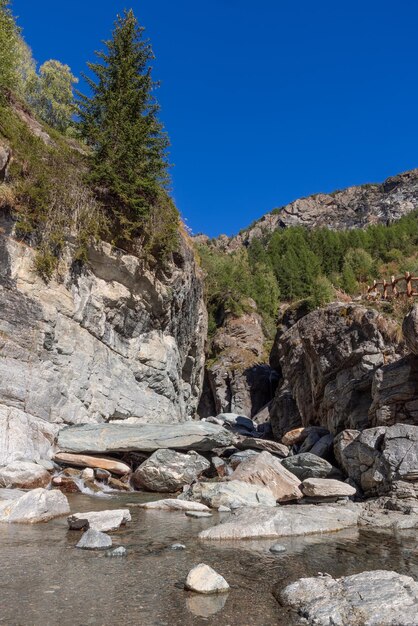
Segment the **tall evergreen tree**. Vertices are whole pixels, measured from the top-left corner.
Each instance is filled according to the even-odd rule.
[[[144,29],[139,25],[132,9],[117,17],[111,40],[105,42],[107,50],[96,53],[100,62],[87,64],[96,78],[85,77],[92,93],[91,97],[80,95],[79,116],[82,135],[93,148],[92,181],[109,196],[109,205],[126,236],[132,235],[155,206],[161,191],[168,183],[167,158],[168,139],[158,118],[159,106],[152,93],[157,85],[152,79],[150,63],[154,56],[149,41],[143,38]]]

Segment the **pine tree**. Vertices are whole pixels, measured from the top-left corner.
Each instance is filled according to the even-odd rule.
[[[14,88],[17,80],[17,57],[19,30],[10,9],[10,4],[9,0],[0,0],[0,98],[4,97],[4,90],[10,90]]]
[[[134,234],[158,203],[162,191],[168,184],[167,157],[168,139],[158,118],[159,106],[152,94],[157,84],[152,80],[150,62],[154,57],[150,43],[142,37],[144,29],[138,24],[132,9],[117,17],[111,40],[106,42],[106,50],[96,53],[100,62],[87,64],[96,79],[85,77],[92,93],[91,97],[80,95],[79,111],[81,132],[94,151],[92,167],[92,182],[103,191],[108,200],[107,204],[126,238]]]

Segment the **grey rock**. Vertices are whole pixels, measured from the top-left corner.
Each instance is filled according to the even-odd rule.
[[[379,626],[385,625],[408,626],[415,624],[418,611],[418,584],[410,577],[401,575],[393,571],[375,570],[336,579],[329,576],[301,579],[285,588],[279,595],[280,603],[291,607],[304,617],[307,624],[314,626]]]
[[[97,453],[139,451],[153,452],[160,449],[193,450],[200,452],[209,451],[217,447],[230,445],[233,440],[233,434],[219,426],[205,422],[187,422],[180,424],[128,424],[124,423],[106,424],[92,424],[66,427],[59,432],[58,439],[58,445],[61,449],[72,452]]]
[[[339,506],[321,505],[287,505],[273,508],[244,509],[232,515],[218,525],[202,531],[198,536],[203,539],[214,540],[227,540],[270,537],[275,538],[290,536],[308,535],[317,533],[332,532],[357,525],[360,509]]]
[[[35,251],[13,236],[14,222],[2,214],[0,218],[0,331],[2,339],[0,351],[0,466],[18,460],[37,460],[50,457],[56,432],[65,424],[98,423],[115,420],[122,421],[168,423],[188,420],[195,415],[202,384],[207,317],[203,299],[202,273],[196,264],[190,243],[181,237],[176,255],[157,276],[146,260],[123,252],[103,243],[88,249],[88,261],[80,273],[63,259],[59,280],[52,279],[47,285],[35,271]]]
[[[126,557],[128,553],[125,547],[121,546],[118,547],[105,553],[105,556],[111,558]]]
[[[282,465],[289,471],[297,476],[302,481],[308,478],[340,478],[341,474],[338,469],[333,467],[328,461],[313,454],[309,453],[303,453],[292,456],[290,456],[282,460]]]
[[[399,424],[389,427],[380,427],[367,429],[355,436],[351,431],[348,436],[343,434],[336,440],[336,457],[340,457],[342,466],[352,480],[359,485],[366,495],[376,495],[389,493],[399,481],[414,482],[418,477],[418,426]]]
[[[188,517],[197,519],[204,518],[212,517],[212,515],[210,512],[200,511],[186,511],[185,514]]]
[[[271,491],[276,500],[280,502],[286,502],[298,499],[302,497],[302,493],[299,488],[301,482],[294,474],[290,472],[281,464],[280,460],[268,452],[261,452],[260,454],[241,463],[228,480],[232,481],[236,480],[245,482],[267,488]]]
[[[222,413],[213,418],[207,418],[207,421],[213,422],[223,426],[227,428],[236,433],[245,435],[257,432],[257,425],[249,418],[245,416],[234,413]]]
[[[83,534],[76,546],[77,548],[89,550],[98,550],[107,549],[112,546],[112,540],[109,536],[102,532],[89,528]]]
[[[242,450],[247,450],[249,449],[261,451],[266,451],[280,458],[284,458],[288,456],[289,452],[289,448],[280,443],[263,439],[247,437],[236,441],[236,447]]]
[[[283,380],[276,392],[271,405],[270,414],[270,419],[273,435],[277,441],[281,441],[283,436],[288,432],[294,430],[302,425],[302,418],[297,405],[291,391],[289,383],[285,380]]]
[[[230,465],[232,469],[236,469],[240,463],[250,458],[256,457],[260,452],[260,451],[248,449],[246,450],[239,451],[231,455],[229,459]]]
[[[323,436],[313,445],[309,451],[312,454],[322,458],[326,458],[332,451],[334,438],[332,434],[328,434]]]
[[[303,481],[301,488],[305,496],[312,497],[326,498],[341,497],[349,497],[356,494],[356,489],[350,485],[344,482],[332,479],[314,478],[308,478]]]
[[[270,547],[269,551],[274,554],[281,554],[285,552],[286,551],[286,547],[284,545],[277,543],[275,544],[274,544]]]
[[[230,513],[231,511],[232,510],[228,507],[223,505],[220,505],[218,508],[218,512],[221,513]]]
[[[15,461],[4,467],[0,467],[0,487],[12,488],[31,489],[48,486],[51,480],[51,474],[43,467],[35,463],[27,461]]]
[[[389,426],[399,423],[418,425],[418,359],[416,355],[409,355],[395,362],[381,367],[374,373],[372,389],[372,402],[369,409],[369,426]]]
[[[121,525],[126,525],[126,523],[131,521],[131,516],[128,509],[116,509],[112,510],[98,511],[76,513],[73,514],[67,518],[68,524],[70,530],[79,530],[85,528],[89,528],[103,533],[118,530]]]
[[[6,145],[0,143],[0,183],[4,182],[7,177],[7,171],[11,158],[11,152],[10,148]]]
[[[48,521],[56,517],[67,515],[70,511],[69,503],[65,495],[56,490],[49,491],[43,488],[39,488],[30,491],[15,499],[0,501],[0,522],[12,523],[31,524]]]
[[[133,484],[138,488],[142,488],[149,491],[162,492],[174,492],[178,491],[185,485],[189,484],[195,480],[206,470],[210,468],[210,462],[200,455],[194,452],[185,454],[166,449],[162,449],[153,453],[149,459],[139,466],[132,476]]]
[[[137,506],[141,508],[153,510],[182,511],[199,511],[208,512],[210,511],[209,507],[199,502],[192,501],[176,498],[178,499],[166,499],[150,502],[143,503]]]
[[[175,543],[170,546],[170,549],[174,551],[181,551],[186,549],[186,546],[183,544],[179,543]]]
[[[232,509],[243,507],[260,507],[258,506],[272,507],[276,507],[276,500],[271,491],[267,488],[235,480],[225,482],[202,482],[194,484],[191,488],[189,493],[179,496],[183,499],[191,499],[200,502],[212,508],[218,508],[222,505]]]
[[[211,568],[211,567],[202,563],[193,568],[188,575],[185,584],[186,589],[199,593],[206,594],[223,593],[229,591],[229,586],[225,579]]]

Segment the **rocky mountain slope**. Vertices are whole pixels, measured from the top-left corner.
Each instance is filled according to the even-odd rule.
[[[362,228],[372,224],[387,224],[418,208],[418,168],[389,178],[380,184],[369,184],[351,187],[328,194],[319,193],[305,198],[298,199],[291,203],[265,215],[250,226],[231,238],[222,235],[216,240],[220,248],[230,251],[236,250],[243,245],[247,245],[255,238],[261,238],[279,229],[291,226],[305,226],[309,228],[325,227],[338,230],[350,228]]]

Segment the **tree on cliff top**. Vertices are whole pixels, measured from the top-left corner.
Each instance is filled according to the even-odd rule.
[[[143,38],[143,29],[138,23],[131,9],[117,18],[111,40],[105,42],[107,50],[96,53],[100,62],[87,64],[94,75],[94,79],[84,76],[92,92],[91,97],[80,95],[80,128],[83,136],[94,151],[91,179],[93,183],[105,193],[111,202],[107,203],[125,235],[134,234],[158,203],[162,190],[168,184],[167,157],[168,139],[158,118],[159,106],[152,94],[157,84],[152,80],[150,62],[154,57],[150,43]]]

